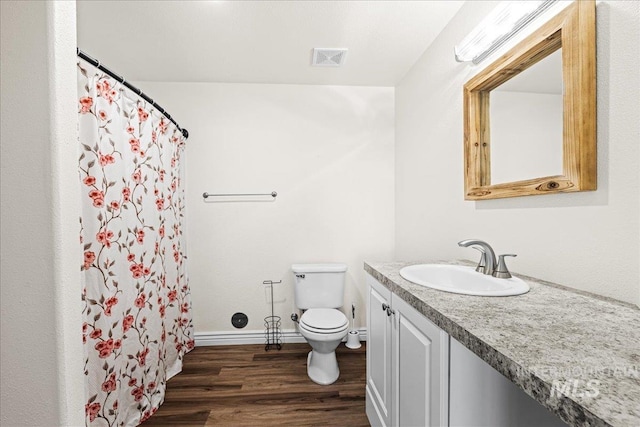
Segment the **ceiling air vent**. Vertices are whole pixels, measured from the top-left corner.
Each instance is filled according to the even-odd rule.
[[[312,64],[313,66],[332,67],[336,67],[340,66],[344,64],[348,48],[313,48],[313,57]]]

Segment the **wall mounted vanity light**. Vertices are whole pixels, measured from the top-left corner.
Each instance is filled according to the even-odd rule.
[[[455,57],[457,62],[471,62],[478,64],[506,42],[535,18],[555,4],[559,0],[543,0],[541,1],[507,1],[500,4],[470,33],[454,48]]]

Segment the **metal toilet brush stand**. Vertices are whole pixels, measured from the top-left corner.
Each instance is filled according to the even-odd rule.
[[[267,280],[262,283],[270,286],[271,308],[271,315],[264,318],[265,330],[265,351],[269,351],[272,347],[280,350],[282,347],[281,316],[274,316],[274,309],[273,286],[275,284],[281,283],[281,281],[275,281]]]

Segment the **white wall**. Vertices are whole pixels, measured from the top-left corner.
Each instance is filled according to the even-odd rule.
[[[364,259],[393,259],[394,199],[393,175],[394,149],[394,88],[246,84],[180,83],[161,83],[141,82],[140,87],[155,97],[190,133],[186,149],[188,266],[193,298],[193,313],[196,333],[235,331],[230,322],[232,314],[239,311],[248,314],[249,324],[243,331],[264,331],[263,319],[271,311],[262,280],[282,280],[283,284],[275,286],[275,313],[283,318],[283,329],[294,329],[289,317],[294,310],[291,263],[342,262],[349,264],[345,304],[357,303],[359,313],[355,327],[365,327],[365,286],[363,263]],[[225,202],[204,201],[201,193],[269,192],[278,191],[277,200]]]
[[[0,177],[1,186],[1,287],[1,407],[0,424],[10,426],[84,425],[84,411],[81,324],[80,253],[77,199],[72,196],[78,193],[77,162],[75,39],[75,2],[17,2],[1,1],[1,31],[1,156]]]
[[[508,260],[513,271],[633,303],[640,304],[640,167],[639,138],[640,133],[639,18],[639,2],[603,1],[597,5],[598,191],[473,202],[463,200],[463,162],[462,85],[480,68],[454,62],[452,47],[465,37],[494,6],[494,2],[467,2],[396,88],[396,257],[400,259],[461,258],[475,259],[475,252],[458,247],[456,242],[464,238],[480,238],[489,241],[499,253],[511,252],[519,254],[518,258]]]

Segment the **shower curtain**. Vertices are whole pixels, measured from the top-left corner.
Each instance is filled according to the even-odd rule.
[[[166,381],[181,370],[183,355],[194,347],[190,293],[186,271],[184,220],[183,150],[185,141],[179,129],[151,105],[95,67],[81,60],[78,64],[79,172],[81,183],[81,228],[83,295],[83,324],[86,425],[99,426],[137,425],[152,415],[163,401]]]

